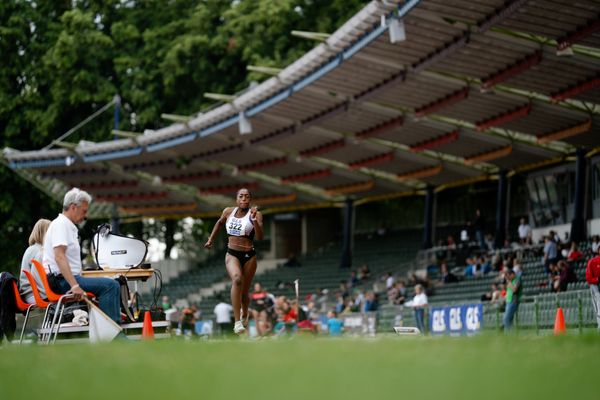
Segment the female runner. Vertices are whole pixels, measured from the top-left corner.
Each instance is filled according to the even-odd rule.
[[[245,331],[248,323],[249,290],[257,267],[256,254],[253,244],[254,237],[260,241],[263,237],[263,221],[262,216],[257,207],[250,207],[251,195],[250,191],[244,187],[237,191],[236,200],[237,207],[228,207],[224,209],[222,215],[216,223],[204,247],[211,249],[215,236],[224,224],[228,235],[228,245],[225,260],[226,268],[232,282],[231,291],[231,299],[234,315],[234,334],[240,334]]]

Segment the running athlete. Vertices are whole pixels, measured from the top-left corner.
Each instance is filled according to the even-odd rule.
[[[251,195],[250,191],[244,187],[237,191],[236,200],[237,207],[228,207],[224,209],[222,215],[216,223],[204,247],[212,248],[215,236],[224,224],[228,235],[228,246],[225,260],[226,268],[232,282],[231,291],[231,300],[234,316],[234,334],[241,334],[247,329],[249,314],[249,288],[257,268],[256,254],[253,244],[254,237],[260,241],[263,237],[263,221],[262,216],[257,207],[250,207]]]

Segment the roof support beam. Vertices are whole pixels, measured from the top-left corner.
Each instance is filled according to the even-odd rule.
[[[476,128],[478,132],[484,131],[492,127],[504,124],[517,119],[522,118],[530,114],[531,110],[531,104],[527,104],[510,111],[502,113],[499,115],[484,120],[476,123]]]
[[[493,160],[504,157],[508,155],[512,152],[512,144],[504,147],[494,150],[466,157],[465,161],[468,165],[477,164],[475,163],[485,162]]]
[[[560,140],[565,138],[575,136],[587,132],[591,129],[592,125],[592,120],[590,119],[585,122],[569,128],[538,136],[537,143],[543,144],[547,143],[551,141]]]
[[[466,87],[435,101],[415,109],[415,115],[417,118],[421,118],[427,115],[451,106],[467,98],[469,93],[469,87]]]
[[[401,115],[400,117],[393,118],[375,126],[364,130],[359,132],[355,134],[356,138],[365,139],[369,137],[379,135],[401,126],[404,124],[404,119]]]
[[[458,129],[453,131],[433,138],[425,141],[420,142],[414,145],[410,146],[410,152],[417,153],[424,150],[431,149],[447,144],[451,143],[459,139],[459,133]]]
[[[492,14],[487,16],[484,21],[478,23],[476,31],[479,33],[484,33],[488,30],[493,26],[499,23],[513,15],[519,8],[525,4],[529,0],[513,0],[504,3],[503,8],[499,8]]]
[[[431,167],[424,168],[400,174],[396,175],[400,181],[419,179],[425,178],[437,175],[441,173],[443,169],[442,164]]]
[[[591,35],[600,30],[600,18],[589,21],[587,25],[579,28],[575,31],[558,40],[557,49],[559,50],[563,50],[584,39]]]
[[[551,101],[555,103],[562,101],[571,97],[573,97],[590,90],[600,85],[600,77],[596,77],[566,89],[551,96]]]
[[[312,180],[330,176],[331,174],[331,168],[327,168],[323,169],[306,173],[299,174],[286,176],[281,178],[281,182],[285,184],[292,183],[309,181]]]
[[[376,165],[390,161],[394,159],[394,151],[385,153],[363,159],[351,162],[348,165],[351,170],[355,170],[360,168],[365,167]]]
[[[542,51],[538,51],[511,65],[504,69],[492,74],[487,78],[483,79],[481,86],[485,89],[489,89],[495,85],[503,82],[522,73],[538,64],[542,61]]]

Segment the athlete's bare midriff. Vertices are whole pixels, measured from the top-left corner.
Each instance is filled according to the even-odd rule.
[[[242,251],[248,251],[252,250],[253,246],[253,241],[248,238],[245,237],[229,236],[228,241],[228,247],[233,250]]]

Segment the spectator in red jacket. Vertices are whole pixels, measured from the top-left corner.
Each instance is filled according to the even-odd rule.
[[[582,252],[579,249],[577,244],[578,243],[572,242],[570,250],[567,257],[569,261],[578,261],[582,260],[584,256]]]
[[[597,320],[598,328],[600,331],[600,291],[599,287],[600,283],[599,279],[600,277],[600,248],[598,248],[596,256],[588,261],[586,272],[586,278],[587,282],[590,287],[592,302],[596,316]]]

